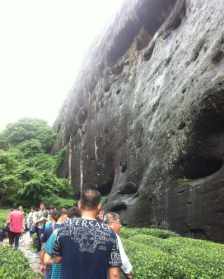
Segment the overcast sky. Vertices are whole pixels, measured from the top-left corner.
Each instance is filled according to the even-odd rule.
[[[0,0],[0,34],[1,38],[0,47],[0,129],[10,122],[12,122],[24,117],[37,117],[47,120],[51,125],[55,119],[64,99],[73,85],[81,63],[88,48],[96,36],[108,21],[124,0]]]

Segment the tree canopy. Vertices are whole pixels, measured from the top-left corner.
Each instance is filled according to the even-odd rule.
[[[50,154],[50,151],[54,142],[55,134],[52,128],[48,126],[45,121],[36,119],[22,119],[15,123],[8,125],[4,131],[0,135],[0,204],[9,206],[15,204],[21,204],[27,207],[36,205],[41,201],[45,201],[55,206],[63,206],[63,202],[68,203],[67,198],[71,199],[73,196],[73,191],[67,180],[57,177],[56,170],[60,154]]]

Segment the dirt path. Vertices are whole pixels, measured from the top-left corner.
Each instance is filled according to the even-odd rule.
[[[30,264],[33,271],[38,273],[39,271],[40,273],[40,265],[39,254],[33,251],[32,248],[32,241],[30,237],[28,232],[24,234],[23,235],[20,240],[20,245],[19,249],[23,252],[24,255],[28,260]]]

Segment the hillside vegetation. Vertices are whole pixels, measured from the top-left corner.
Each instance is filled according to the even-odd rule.
[[[34,119],[23,119],[15,123],[8,125],[6,129],[0,134],[0,204],[3,206],[22,205],[25,207],[36,206],[40,201],[44,201],[48,205],[63,207],[72,205],[73,192],[68,182],[68,180],[57,177],[57,167],[60,163],[60,154],[51,155],[50,152],[55,139],[55,134],[52,128],[49,127],[45,121]]]

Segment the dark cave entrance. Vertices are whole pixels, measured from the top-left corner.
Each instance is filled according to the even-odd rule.
[[[109,194],[111,191],[113,184],[113,178],[110,178],[112,179],[102,184],[98,184],[98,189],[100,192],[102,196],[106,196],[109,195]]]
[[[187,163],[186,162],[183,166],[184,170],[184,177],[186,177],[188,179],[196,179],[206,177],[218,171],[222,166],[222,160],[217,158],[204,158],[196,155],[185,159]]]
[[[221,169],[223,165],[224,151],[224,91],[223,89],[224,85],[220,84],[220,88],[215,90],[211,90],[207,93],[207,97],[201,102],[200,106],[200,110],[197,108],[192,108],[192,114],[196,114],[195,115],[193,126],[193,131],[188,149],[187,155],[181,158],[180,162],[181,170],[183,176],[189,179],[193,179],[202,178],[209,176],[215,173]]]

